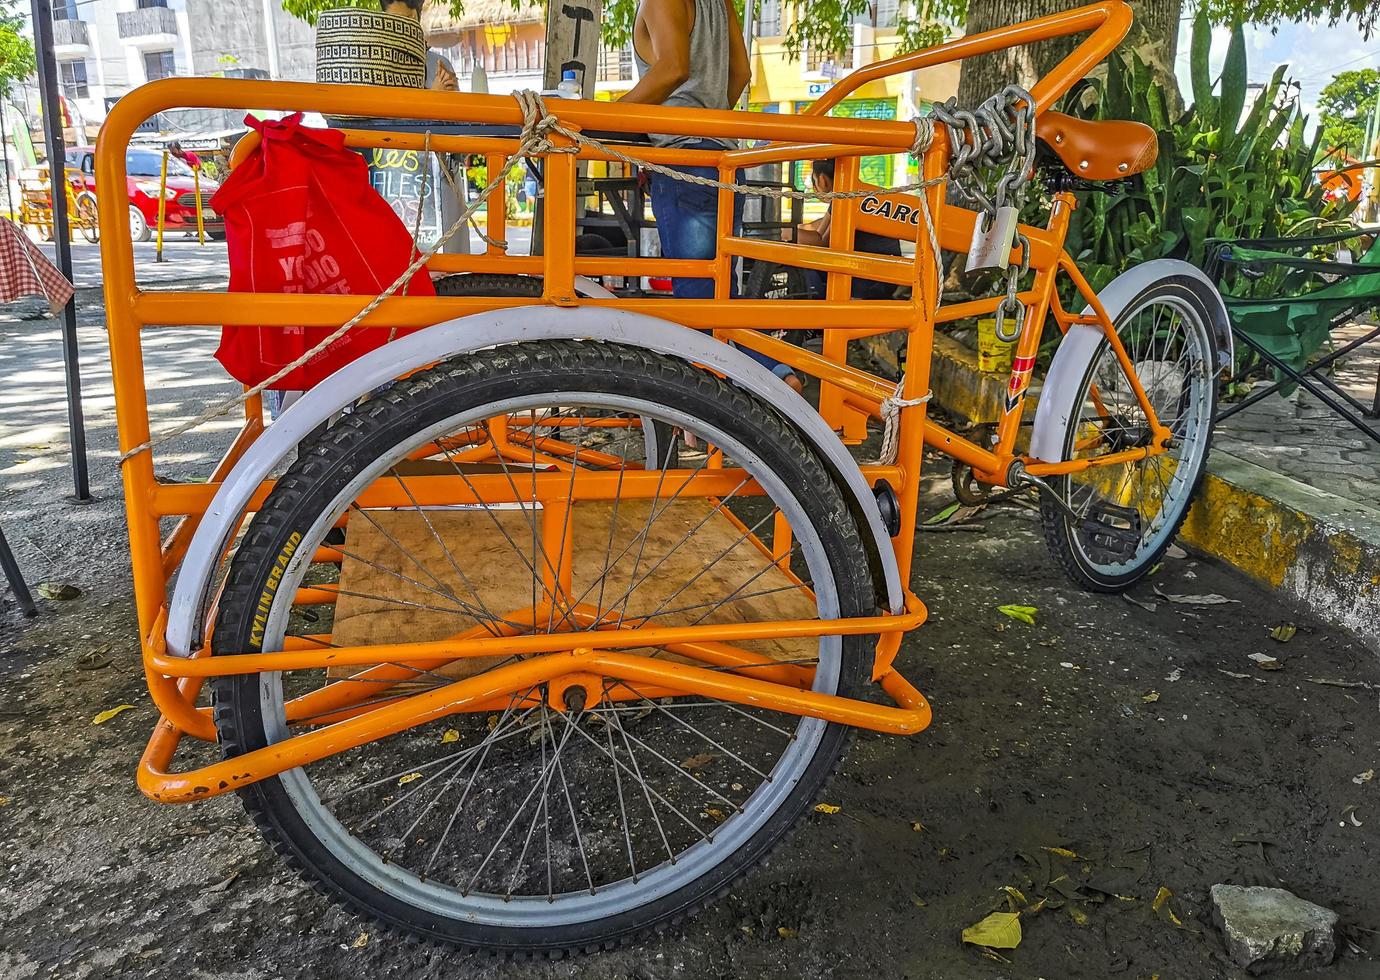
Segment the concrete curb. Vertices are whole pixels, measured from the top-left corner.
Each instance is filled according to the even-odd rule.
[[[1004,404],[1008,375],[979,372],[977,352],[946,335],[936,333],[931,364],[931,388],[936,402],[952,414],[971,421],[994,421],[999,418]],[[1027,392],[1023,418],[1033,420],[1040,391],[1039,379],[1035,378]]]
[[[1373,649],[1380,650],[1380,509],[1322,491],[1215,448],[1210,457],[1204,485],[1181,530],[1181,540],[1195,550],[1231,564],[1256,581],[1305,605],[1323,620],[1352,631]],[[936,403],[953,414],[972,421],[991,421],[998,417],[1006,376],[979,373],[976,353],[946,336],[936,336],[931,374]],[[1038,391],[1033,387],[1026,400],[1031,413]]]
[[[1350,630],[1373,649],[1380,650],[1380,509],[1319,490],[1217,449],[1211,455],[1204,484],[1180,535],[1188,546],[1234,565],[1250,577],[1305,605],[1323,620]]]

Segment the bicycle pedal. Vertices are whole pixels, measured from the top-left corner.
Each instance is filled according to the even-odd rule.
[[[1141,541],[1141,517],[1136,509],[1117,505],[1104,501],[1098,501],[1091,506],[1081,522],[1081,529],[1092,546],[1115,557],[1124,558],[1133,557]]]

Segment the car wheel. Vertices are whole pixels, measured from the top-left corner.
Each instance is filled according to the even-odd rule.
[[[151,237],[151,231],[147,221],[137,206],[131,204],[129,207],[131,240],[137,242],[148,242]]]

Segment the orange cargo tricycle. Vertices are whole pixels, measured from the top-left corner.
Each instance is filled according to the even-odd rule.
[[[927,727],[931,706],[896,669],[901,638],[926,620],[925,605],[909,589],[923,448],[950,454],[989,487],[1037,487],[1053,555],[1086,588],[1118,591],[1148,572],[1176,532],[1203,473],[1214,407],[1214,376],[1231,353],[1225,314],[1211,283],[1185,263],[1161,259],[1132,269],[1096,294],[1062,246],[1078,189],[1134,175],[1155,159],[1155,133],[1139,124],[1071,119],[1050,107],[1119,43],[1132,21],[1125,3],[1110,0],[865,67],[798,116],[420,92],[401,102],[379,88],[176,78],[138,88],[114,107],[100,137],[98,180],[121,187],[127,141],[146,116],[177,106],[248,107],[435,121],[436,132],[347,130],[348,144],[486,156],[498,195],[514,154],[540,156],[546,200],[540,255],[509,255],[502,207],[488,208],[484,254],[420,256],[438,280],[438,297],[148,293],[135,287],[124,202],[101,201],[110,335],[143,662],[161,718],[139,766],[139,786],[154,800],[184,803],[235,790],[272,846],[322,891],[368,918],[436,940],[504,952],[594,950],[682,917],[721,893],[764,857],[812,804],[856,728],[907,735]],[[348,364],[267,424],[257,391],[243,399],[244,426],[205,483],[159,480],[144,383],[142,337],[160,327],[217,323],[415,329]],[[718,257],[702,260],[577,255],[575,247],[577,162],[614,159],[648,167],[705,164],[718,170]],[[831,118],[830,107],[869,80],[1072,33],[1088,36],[1029,92],[1011,87],[969,114],[948,105],[915,122]],[[929,357],[937,324],[992,314],[1017,346],[1006,401],[991,444],[978,445],[928,419]],[[822,158],[837,160],[829,249],[734,235],[734,173],[763,163]],[[736,299],[730,284],[742,257],[819,271],[828,281],[823,300]],[[591,279],[599,275],[710,277],[714,299],[615,296]],[[1004,274],[1005,290],[990,299],[941,303],[943,251]],[[850,341],[902,331],[910,354],[899,383],[848,365]],[[916,151],[922,179],[907,192],[861,185],[860,156]],[[1063,333],[1045,378],[1027,453],[1016,450],[1025,398],[1046,321]],[[752,148],[716,151],[648,147],[614,137],[649,132],[733,138]],[[1043,227],[1012,220],[1037,154],[1051,202]],[[816,407],[742,350],[765,353],[819,380]],[[854,251],[853,237],[865,231],[914,241],[913,259]],[[851,300],[854,276],[909,287],[910,299]],[[871,423],[883,428],[881,459],[859,462],[837,433],[860,437]],[[174,766],[182,737],[219,742],[221,761]],[[822,329],[818,354],[773,334]],[[1083,307],[1066,310],[1055,288],[1065,276]]]

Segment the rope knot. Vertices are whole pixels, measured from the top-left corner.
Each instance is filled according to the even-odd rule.
[[[929,148],[933,142],[934,132],[933,120],[927,116],[916,116],[912,120],[915,130],[915,136],[910,151],[912,157],[920,158]]]
[[[903,377],[897,384],[892,395],[882,400],[879,407],[884,425],[882,444],[877,464],[887,466],[894,464],[899,450],[899,417],[902,409],[929,403],[933,396],[932,390],[917,398],[906,399],[899,397],[905,382]]]
[[[524,155],[561,154],[579,153],[579,148],[575,143],[574,137],[546,107],[542,96],[537,91],[524,89],[513,92],[513,96],[518,103],[523,115],[523,121],[520,137]],[[549,136],[553,132],[565,136],[572,141],[571,145],[565,146],[553,143]]]

